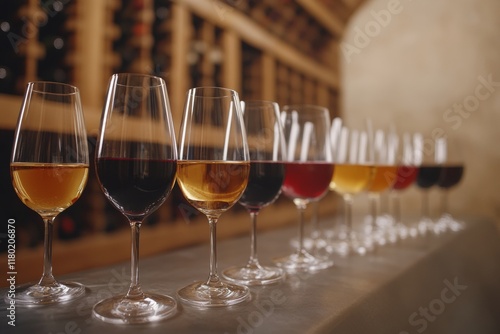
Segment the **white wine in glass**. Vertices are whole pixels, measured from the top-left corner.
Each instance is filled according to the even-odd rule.
[[[365,237],[364,231],[356,232],[353,227],[353,219],[352,210],[354,199],[358,194],[365,192],[372,181],[374,172],[373,167],[367,164],[368,137],[366,132],[360,131],[344,126],[335,126],[340,121],[337,117],[332,123],[332,129],[331,136],[333,160],[335,163],[335,170],[330,185],[330,189],[341,195],[344,202],[344,228],[345,232],[338,233],[339,235],[332,243],[333,249],[341,255],[348,255],[354,253],[364,255],[368,252],[373,250],[373,244],[370,239]]]
[[[15,304],[28,306],[50,304],[73,300],[85,294],[85,287],[79,283],[69,282],[57,282],[52,273],[52,244],[53,226],[56,216],[77,201],[85,186],[88,176],[89,158],[86,131],[79,93],[76,87],[62,83],[46,82],[29,82],[17,124],[10,167],[12,180],[15,191],[24,204],[41,216],[45,224],[44,243],[44,263],[42,277],[37,284],[24,286],[16,288]]]
[[[385,130],[377,129],[373,136],[369,136],[369,149],[370,163],[373,169],[373,177],[367,189],[371,209],[370,217],[371,215],[370,223],[368,230],[370,237],[375,244],[382,246],[387,244],[396,242],[397,238],[396,234],[391,232],[390,227],[392,219],[387,219],[379,214],[379,209],[381,194],[390,189],[397,179],[397,167],[395,154],[392,154],[392,138]]]
[[[218,274],[217,265],[216,228],[220,216],[239,200],[246,188],[250,170],[250,160],[244,123],[238,94],[233,90],[217,87],[201,87],[188,90],[181,126],[177,180],[180,188],[188,202],[207,217],[210,229],[210,258],[208,280],[198,281],[178,290],[178,297],[185,304],[197,307],[212,307],[233,305],[246,301],[250,296],[249,289],[245,286],[223,281]]]

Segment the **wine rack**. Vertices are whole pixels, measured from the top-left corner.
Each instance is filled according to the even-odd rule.
[[[18,200],[10,183],[8,153],[11,149],[13,132],[26,83],[33,80],[61,81],[76,85],[80,88],[92,155],[108,80],[113,72],[136,72],[153,74],[165,78],[175,125],[179,127],[186,89],[199,86],[222,86],[237,90],[243,100],[256,99],[276,100],[280,105],[296,103],[318,104],[328,107],[333,117],[338,113],[338,42],[348,18],[359,4],[361,0],[176,0],[20,0],[3,3],[0,15],[0,98],[4,116],[0,120],[2,155],[0,170],[2,177],[2,200],[19,223],[19,256],[27,259],[28,267],[41,261],[42,226],[37,216]],[[59,260],[66,264],[56,266],[65,272],[127,259],[128,252],[105,252],[110,245],[129,244],[126,220],[106,201],[95,176],[91,171],[87,186],[79,201],[57,219],[58,239],[68,253]],[[143,237],[147,245],[141,248],[143,255],[206,240],[205,220],[183,198],[176,186],[165,204],[147,220]],[[281,199],[265,210],[270,217],[267,229],[294,222],[295,209],[288,199]],[[220,236],[229,236],[248,231],[247,213],[236,207],[221,220],[237,220],[231,224],[221,223]],[[79,264],[70,260],[83,253],[90,259]],[[322,208],[322,213],[331,213],[334,207],[331,201]],[[70,245],[61,240],[73,240]],[[96,258],[93,253],[106,255]]]

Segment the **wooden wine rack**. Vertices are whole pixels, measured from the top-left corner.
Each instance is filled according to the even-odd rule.
[[[177,128],[180,123],[185,94],[189,88],[199,86],[223,86],[237,90],[242,100],[261,99],[277,101],[280,105],[303,103],[327,106],[333,116],[338,113],[339,95],[338,44],[347,20],[363,0],[227,0],[80,0],[52,1],[24,0],[9,4],[5,11],[7,17],[0,16],[0,23],[8,22],[9,26],[1,25],[5,36],[0,57],[0,103],[3,109],[0,124],[3,135],[11,139],[26,83],[33,80],[63,80],[80,88],[91,145],[95,141],[108,80],[113,72],[134,72],[155,74],[166,79],[172,114]],[[122,218],[107,203],[92,172],[84,194],[70,214],[78,220],[81,231],[71,243],[57,240],[54,253],[56,271],[60,273],[127,259],[128,240],[128,231],[117,227],[123,224]],[[203,221],[183,199],[177,188],[145,226],[141,254],[151,254],[172,248],[207,240],[207,233]],[[261,228],[271,228],[294,222],[295,210],[289,200],[280,198],[276,204],[266,209],[267,222]],[[248,232],[248,214],[236,206],[224,220],[237,220],[221,224],[221,237]],[[26,268],[41,267],[41,252],[39,243],[36,249],[20,247],[18,251],[19,263],[25,263]],[[11,141],[3,140],[1,173],[8,188],[8,164]],[[46,56],[54,46],[62,60],[52,63]],[[321,213],[330,215],[334,209],[333,200],[325,201]],[[51,31],[47,31],[48,25],[56,22],[54,43],[49,45],[41,39],[46,38],[52,43]],[[19,280],[35,279],[40,274],[36,271]],[[1,198],[16,197],[11,187]],[[120,252],[108,252],[110,245],[120,248]],[[55,45],[56,38],[62,39],[63,47]],[[58,255],[57,247],[64,248],[64,254]],[[85,261],[73,261],[84,257]]]

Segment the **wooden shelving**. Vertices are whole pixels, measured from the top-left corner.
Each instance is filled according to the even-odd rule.
[[[50,79],[46,73],[56,72],[65,74],[61,77],[80,88],[84,105],[89,110],[101,110],[108,79],[112,73],[128,71],[150,73],[162,76],[167,80],[174,120],[180,119],[185,91],[190,87],[202,85],[221,85],[241,91],[243,84],[250,90],[259,91],[259,95],[249,95],[253,98],[278,99],[280,81],[278,63],[290,68],[291,86],[301,90],[294,98],[298,102],[318,100],[309,95],[314,92],[301,82],[314,82],[317,89],[338,91],[338,50],[336,46],[346,18],[329,9],[341,7],[348,13],[350,7],[342,1],[293,1],[283,0],[277,1],[229,2],[206,0],[181,0],[174,2],[166,0],[87,0],[76,0],[60,8],[50,8],[51,2],[29,1],[11,6],[9,13],[14,12],[18,31],[9,31],[7,35],[19,36],[18,48],[8,48],[0,66],[4,67],[21,59],[23,63],[15,78],[15,84],[2,89],[0,93],[21,95],[27,81],[38,79]],[[39,31],[55,20],[62,25],[53,34],[65,44],[59,53],[62,60],[56,64],[49,62],[40,68],[41,60],[48,50],[38,39]],[[259,51],[261,59],[255,59],[252,71],[245,68],[247,57],[245,48]],[[22,22],[32,22],[33,31],[24,39]],[[244,82],[251,71],[251,84]],[[325,105],[335,111],[337,105]],[[1,120],[0,127],[9,127]],[[14,113],[18,110],[7,110]]]

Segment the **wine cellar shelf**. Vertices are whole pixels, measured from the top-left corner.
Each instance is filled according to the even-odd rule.
[[[222,86],[238,90],[241,100],[260,99],[277,101],[280,105],[304,103],[328,106],[332,116],[338,114],[339,96],[338,46],[345,24],[363,0],[257,0],[251,1],[171,0],[21,0],[4,4],[0,19],[1,38],[0,69],[0,90],[2,146],[1,176],[2,202],[9,205],[6,219],[14,217],[27,230],[19,233],[19,256],[26,258],[27,267],[32,269],[32,262],[41,263],[40,238],[39,219],[20,203],[10,184],[9,162],[13,133],[26,83],[35,80],[60,81],[76,85],[80,90],[90,142],[95,141],[108,80],[113,72],[134,72],[154,74],[166,80],[174,124],[179,125],[186,91],[196,86]],[[128,259],[128,251],[120,249],[128,245],[128,235],[123,220],[106,202],[92,172],[84,194],[67,216],[58,219],[60,239],[75,239],[70,243],[57,241],[66,252],[55,265],[56,271],[66,272]],[[146,225],[141,250],[144,255],[208,240],[205,224],[186,224],[186,215],[192,213],[180,194],[176,188],[168,200]],[[280,198],[276,204],[268,208],[266,229],[294,222],[295,210],[290,200]],[[248,213],[235,207],[227,219],[239,222],[227,222],[228,228],[221,227],[221,235],[229,236],[248,232]],[[322,205],[322,214],[332,213],[334,205]],[[56,260],[59,252],[56,247],[54,253]],[[111,245],[115,251],[108,255]]]

